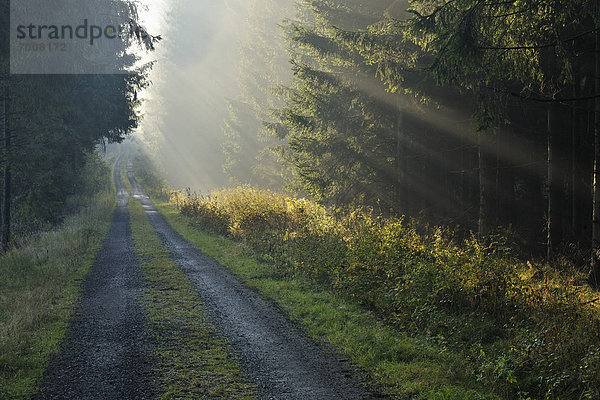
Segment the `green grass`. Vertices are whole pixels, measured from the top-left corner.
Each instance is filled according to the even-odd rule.
[[[126,167],[130,154],[130,148],[128,147],[125,154],[123,155],[121,163],[120,173],[121,181],[127,191],[127,192],[130,196],[132,193],[132,188],[128,178],[127,179],[127,174]]]
[[[28,399],[38,390],[42,376],[51,356],[57,352],[81,295],[81,284],[91,267],[110,225],[112,212],[115,205],[114,192],[98,194],[79,214],[67,218],[56,230],[35,235],[21,246],[0,257],[0,399]]]
[[[398,398],[433,399],[490,399],[497,398],[484,388],[478,386],[461,356],[442,346],[431,342],[423,338],[415,337],[386,326],[365,309],[350,301],[318,287],[311,281],[301,276],[290,276],[257,258],[255,254],[243,244],[224,237],[208,234],[192,225],[189,218],[180,214],[171,203],[163,203],[156,205],[176,230],[204,252],[224,265],[249,286],[257,289],[263,297],[278,304],[295,320],[305,327],[310,335],[318,340],[331,344],[338,351],[348,357],[366,373],[365,379],[373,386],[384,393]]]
[[[248,383],[241,371],[239,362],[228,350],[225,340],[220,337],[205,317],[200,299],[191,283],[185,276],[176,263],[169,258],[169,254],[162,244],[147,218],[139,201],[131,200],[129,204],[132,230],[137,253],[144,269],[146,284],[144,304],[148,312],[149,330],[154,333],[157,343],[155,353],[157,364],[156,368],[159,378],[160,399],[195,399],[200,398],[211,399],[246,399],[255,397],[255,388]]]
[[[555,266],[514,257],[505,237],[497,235],[481,238],[464,238],[448,227],[424,225],[417,220],[404,217],[384,217],[367,208],[341,209],[328,208],[308,199],[296,198],[247,186],[213,191],[206,196],[168,190],[158,179],[151,178],[156,173],[147,157],[140,153],[137,165],[144,184],[154,189],[155,198],[173,203],[172,215],[182,214],[179,230],[191,222],[199,229],[242,243],[243,254],[263,262],[253,268],[259,275],[244,278],[275,301],[289,303],[288,312],[304,322],[314,335],[320,336],[351,356],[388,392],[404,397],[477,397],[470,389],[472,385],[480,391],[509,399],[533,399],[600,398],[600,354],[598,347],[600,332],[598,292],[586,284],[587,274],[563,256]],[[370,317],[349,328],[343,312],[339,317],[325,310],[312,311],[310,304],[337,303],[317,297],[314,303],[303,301],[303,294],[320,287],[328,295],[338,296],[351,304],[360,304],[357,310]],[[247,266],[237,268],[238,256],[233,242],[223,241],[210,252],[210,235],[195,242],[242,276]],[[389,340],[376,332],[363,335],[362,324],[379,325],[394,336]],[[298,282],[308,280],[304,287],[289,289],[287,281]],[[413,358],[410,347],[423,358]],[[442,349],[444,357],[435,357]]]

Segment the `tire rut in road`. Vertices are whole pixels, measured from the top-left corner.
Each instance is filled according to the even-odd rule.
[[[145,330],[146,316],[140,302],[144,285],[142,273],[137,263],[130,228],[129,213],[127,208],[129,196],[120,179],[121,156],[115,165],[114,176],[118,199],[109,233],[84,284],[81,302],[70,325],[58,355],[51,361],[42,384],[42,390],[37,399],[146,399],[155,397],[152,372],[152,339]]]
[[[366,399],[378,397],[371,394],[359,383],[350,365],[333,354],[329,354],[311,340],[303,336],[289,319],[240,282],[214,260],[204,255],[172,228],[161,213],[156,209],[135,178],[131,161],[127,166],[127,176],[132,186],[133,196],[141,202],[153,227],[174,258],[196,288],[205,306],[208,317],[227,339],[238,354],[244,369],[255,381],[265,399]]]

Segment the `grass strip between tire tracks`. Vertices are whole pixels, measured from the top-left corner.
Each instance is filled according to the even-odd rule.
[[[155,350],[158,378],[158,388],[163,399],[175,398],[180,399],[212,398],[217,399],[247,399],[255,397],[255,387],[248,383],[241,371],[239,363],[229,351],[225,340],[220,337],[205,316],[200,299],[193,286],[175,262],[171,260],[168,250],[164,247],[145,214],[142,205],[137,201],[131,200],[129,204],[132,230],[136,251],[144,271],[146,286],[144,297],[144,305],[148,312],[148,327],[155,336],[157,346]]]

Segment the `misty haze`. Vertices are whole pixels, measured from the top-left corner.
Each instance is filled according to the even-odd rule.
[[[600,7],[598,0],[553,1],[398,0],[0,0],[0,399],[465,399],[599,399],[600,393]]]

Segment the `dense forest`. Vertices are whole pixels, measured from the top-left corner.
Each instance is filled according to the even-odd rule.
[[[75,196],[85,196],[97,192],[100,184],[98,168],[103,168],[98,146],[122,141],[137,126],[139,118],[137,93],[147,86],[147,73],[149,65],[138,67],[127,74],[10,74],[9,11],[10,1],[0,2],[0,28],[2,32],[0,46],[0,81],[2,116],[0,158],[3,172],[0,181],[2,188],[2,245],[5,251],[13,238],[17,239],[58,222],[69,212],[69,201]],[[126,2],[95,2],[94,11],[105,7],[126,8],[132,21],[137,18],[137,11]],[[136,57],[115,53],[109,61],[120,68],[130,68],[137,62]],[[151,51],[157,38],[130,35],[130,42]]]
[[[579,264],[589,264],[591,247],[594,266],[600,241],[600,194],[594,178],[599,154],[598,143],[598,4],[594,1],[393,1],[313,0],[300,2],[253,1],[256,12],[248,20],[249,39],[242,49],[243,60],[239,78],[243,95],[230,101],[230,114],[225,123],[227,161],[224,168],[235,182],[277,189],[281,183],[293,193],[307,195],[327,205],[367,205],[385,214],[402,214],[484,235],[496,232],[511,236],[525,253],[552,258],[557,253],[577,255]]]
[[[600,241],[600,195],[594,183],[597,138],[597,4],[590,0],[567,2],[377,1],[367,4],[351,0],[284,2],[257,0],[248,3],[239,67],[240,96],[228,99],[223,131],[224,169],[233,184],[252,184],[263,188],[282,189],[329,205],[369,206],[386,215],[405,215],[479,234],[500,233],[509,236],[524,253],[551,258],[556,254],[574,255],[579,263],[587,263]],[[147,85],[147,69],[128,75],[9,76],[8,41],[3,40],[2,91],[6,113],[2,157],[7,201],[5,218],[12,214],[14,230],[21,233],[60,219],[60,210],[69,193],[75,193],[83,166],[93,155],[96,144],[120,140],[138,125],[137,94]],[[2,29],[8,29],[8,1],[2,3]],[[595,250],[590,260],[596,265]]]
[[[90,398],[332,398],[348,390],[360,398],[472,399],[600,399],[600,314],[600,0],[227,0],[78,1],[87,16],[117,15],[124,23],[122,48],[102,54],[111,74],[79,68],[90,60],[81,54],[60,73],[15,73],[11,0],[0,0],[0,239],[0,367],[0,397],[29,398],[57,386],[56,393],[88,393]],[[153,36],[138,22],[143,8],[166,30]],[[156,47],[169,47],[153,62],[146,58]],[[50,20],[64,13],[58,6],[42,17]]]
[[[600,4],[594,0],[569,1],[391,0],[323,0],[285,1],[255,0],[250,3],[238,78],[241,94],[229,100],[224,125],[224,169],[236,189],[213,191],[207,197],[176,191],[171,198],[180,212],[204,230],[241,242],[291,276],[299,273],[335,293],[357,301],[389,325],[461,351],[467,373],[504,398],[597,398],[597,370],[597,298],[584,281],[597,285],[600,273]],[[401,398],[411,398],[403,388]]]

